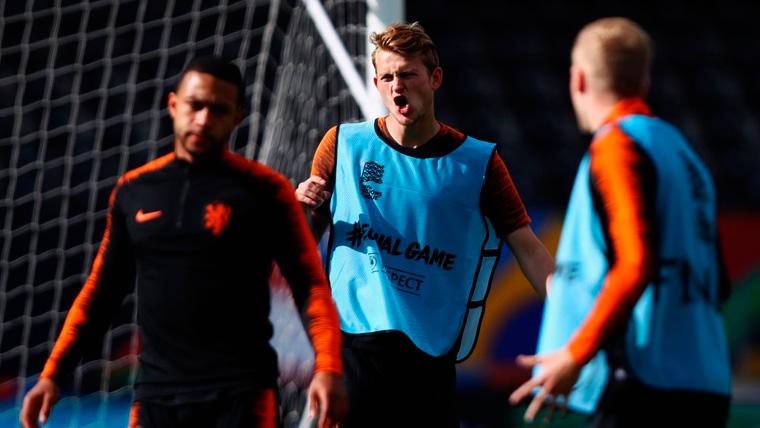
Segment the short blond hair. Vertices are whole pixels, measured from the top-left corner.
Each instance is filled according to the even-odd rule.
[[[649,84],[650,70],[653,57],[653,47],[650,36],[637,24],[629,19],[620,17],[609,17],[600,19],[587,24],[579,33],[575,41],[572,56],[573,63],[582,63],[589,67],[589,72],[593,81],[603,89],[608,90],[621,97],[643,96]]]
[[[420,55],[423,62],[430,72],[439,66],[439,59],[437,49],[434,43],[419,22],[414,22],[410,24],[406,23],[394,23],[385,28],[382,32],[376,33],[373,32],[370,36],[370,40],[376,48],[372,53],[372,62],[376,70],[376,55],[379,50],[389,51],[404,56],[409,56]]]

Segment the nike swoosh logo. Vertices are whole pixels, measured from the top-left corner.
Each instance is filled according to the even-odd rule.
[[[145,212],[141,209],[136,212],[135,219],[137,223],[144,223],[158,218],[162,216],[162,211],[160,210],[155,211]]]

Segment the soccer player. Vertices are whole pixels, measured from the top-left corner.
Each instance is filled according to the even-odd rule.
[[[99,340],[125,295],[137,284],[138,318],[141,345],[130,427],[274,427],[279,423],[276,384],[278,374],[276,353],[269,343],[272,333],[268,277],[275,261],[291,285],[296,304],[308,314],[308,328],[315,350],[315,373],[308,393],[313,413],[319,408],[319,427],[336,426],[346,409],[343,381],[338,318],[313,237],[288,180],[267,167],[232,153],[226,146],[230,135],[243,117],[244,86],[238,67],[213,56],[194,59],[181,74],[176,90],[167,97],[175,136],[174,151],[122,176],[111,194],[105,233],[90,276],[75,301],[37,384],[27,394],[19,417],[24,428],[46,421],[59,395],[59,381],[75,367],[87,345]]]
[[[372,55],[376,74],[373,82],[390,114],[371,121],[332,127],[322,139],[313,161],[312,176],[297,187],[297,199],[314,209],[312,215],[318,235],[325,229],[325,219],[332,218],[328,261],[331,286],[341,320],[344,342],[343,352],[350,409],[341,427],[410,426],[459,427],[455,396],[455,362],[468,356],[474,344],[494,266],[504,239],[536,291],[543,296],[547,277],[554,267],[552,257],[530,229],[527,212],[493,143],[480,141],[436,120],[433,95],[442,83],[443,74],[434,43],[418,23],[392,25],[370,37],[376,48]]]
[[[592,414],[591,427],[693,426],[718,427],[726,424],[730,401],[730,370],[726,340],[719,309],[729,287],[723,272],[716,230],[716,195],[710,173],[677,129],[653,115],[642,98],[648,90],[652,48],[649,36],[636,23],[624,18],[604,18],[586,25],[575,39],[570,74],[570,94],[580,129],[594,134],[593,141],[579,168],[569,204],[557,254],[557,268],[545,306],[537,356],[520,356],[517,360],[527,366],[539,366],[534,377],[515,390],[510,399],[515,403],[536,392],[524,415],[531,421],[543,405],[549,405],[548,417],[557,405]]]

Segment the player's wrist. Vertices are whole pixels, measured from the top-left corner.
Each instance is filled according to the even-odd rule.
[[[325,368],[315,369],[314,372],[315,375],[320,374],[327,374],[335,376],[342,378],[343,376],[343,372],[342,367],[327,367],[329,368]]]
[[[582,366],[589,362],[593,357],[597,353],[596,348],[584,342],[577,340],[571,340],[567,345],[566,349],[573,361],[577,366]]]

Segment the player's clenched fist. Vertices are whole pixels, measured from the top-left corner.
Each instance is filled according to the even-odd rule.
[[[298,201],[315,208],[320,206],[323,202],[329,198],[331,193],[325,190],[326,180],[318,176],[313,175],[299,184],[296,190],[296,198]]]

